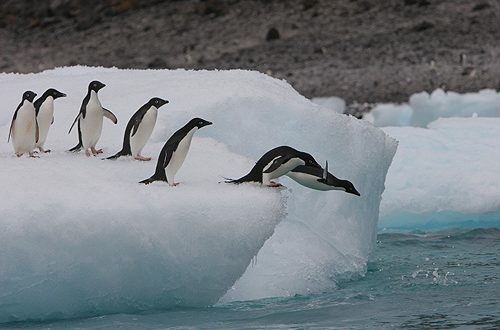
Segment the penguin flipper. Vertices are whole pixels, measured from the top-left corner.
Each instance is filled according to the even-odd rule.
[[[107,118],[111,120],[114,124],[117,124],[118,121],[117,118],[110,110],[103,108],[103,115]]]
[[[10,142],[10,138],[11,136],[14,123],[14,118],[11,122],[11,124],[9,130],[8,138],[7,142]]]
[[[38,143],[39,139],[39,125],[37,120],[36,119],[35,117],[35,128],[36,126],[35,133],[35,143]]]
[[[134,122],[132,128],[132,134],[129,136],[133,137],[137,131],[139,127],[140,121],[141,123],[142,118],[137,118]]]
[[[80,125],[78,122],[78,144],[72,148],[67,151],[73,152],[77,152],[80,151],[83,147],[82,139],[81,134]]]
[[[52,117],[51,126],[54,122],[54,117]]]
[[[76,117],[71,126],[68,132],[69,135],[71,131],[74,126],[79,119],[81,115],[81,113],[79,113]]]
[[[286,163],[287,161],[291,159],[291,156],[287,155],[288,156],[282,156],[275,159],[269,168],[262,172],[265,173],[270,173],[274,171],[279,168],[282,164]]]

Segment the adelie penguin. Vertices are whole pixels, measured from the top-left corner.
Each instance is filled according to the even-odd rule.
[[[15,154],[19,157],[26,153],[33,157],[33,151],[39,138],[39,127],[36,119],[35,108],[32,102],[37,94],[31,91],[27,91],[23,93],[22,101],[16,109],[13,116],[9,130],[8,142],[10,141],[10,137],[12,137],[12,142]]]
[[[176,186],[177,184],[174,179],[175,175],[182,165],[189,150],[192,138],[195,132],[199,129],[213,123],[200,118],[194,118],[184,126],[173,134],[167,141],[163,147],[159,155],[155,172],[151,177],[139,182],[141,183],[148,184],[157,181],[165,181],[171,186]]]
[[[279,178],[298,166],[305,165],[317,168],[321,170],[322,168],[310,154],[300,151],[288,146],[281,146],[270,150],[263,155],[256,163],[248,174],[238,179],[229,179],[224,182],[238,184],[248,182],[254,182],[273,187],[278,187],[282,185],[270,180]]]
[[[119,152],[112,156],[106,159],[116,159],[120,157],[129,155],[133,156],[135,160],[148,161],[152,158],[142,156],[141,152],[151,135],[157,119],[157,110],[162,106],[168,103],[168,101],[155,97],[150,100],[139,109],[131,118],[127,124],[125,131],[122,148]]]
[[[117,123],[117,118],[112,112],[102,107],[97,94],[99,90],[106,86],[104,84],[98,81],[93,81],[89,84],[87,93],[83,101],[79,112],[69,130],[68,134],[70,133],[74,125],[78,122],[78,129],[79,143],[68,151],[80,151],[82,147],[84,148],[87,156],[101,154],[103,149],[96,149],[96,145],[100,138],[102,130],[103,117],[107,117],[109,119],[115,124]]]
[[[360,196],[360,194],[349,180],[343,180],[339,179],[330,173],[328,171],[328,163],[327,161],[324,169],[320,169],[316,167],[308,166],[299,166],[287,173],[287,176],[300,184],[309,188],[322,191],[337,190],[344,191],[348,193]]]
[[[39,138],[36,146],[42,153],[51,152],[43,148],[47,137],[50,126],[54,123],[54,100],[61,97],[65,97],[67,95],[55,89],[50,88],[40,97],[34,102],[36,117],[39,127]]]

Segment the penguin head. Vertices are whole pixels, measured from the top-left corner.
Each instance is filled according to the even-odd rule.
[[[151,99],[150,100],[148,103],[150,107],[153,106],[157,108],[157,109],[166,104],[170,102],[167,100],[162,99],[157,97],[155,97]]]
[[[200,118],[195,118],[191,120],[191,124],[195,127],[198,127],[198,129],[208,125],[210,125],[213,123]]]
[[[48,96],[52,96],[55,100],[56,99],[60,97],[64,97],[68,96],[66,94],[59,91],[53,88],[51,88],[47,90],[46,93]]]
[[[359,193],[351,182],[346,180],[342,180],[342,186],[345,190],[348,193],[353,194],[359,196],[360,196],[360,193]]]
[[[308,166],[310,166],[315,167],[321,169],[323,169],[321,165],[320,166],[311,154],[303,152],[298,152],[298,157],[304,161],[306,163],[303,165]]]
[[[32,91],[27,91],[23,93],[23,100],[28,100],[29,102],[33,102],[33,101],[37,94]]]
[[[88,89],[89,87],[89,91],[93,90],[93,91],[97,92],[101,89],[106,86],[106,85],[100,82],[95,80],[90,83]]]

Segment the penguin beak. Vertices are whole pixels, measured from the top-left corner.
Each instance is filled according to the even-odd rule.
[[[206,121],[204,124],[204,126],[212,125],[212,122]]]
[[[65,97],[68,96],[64,93],[60,93],[58,97]]]

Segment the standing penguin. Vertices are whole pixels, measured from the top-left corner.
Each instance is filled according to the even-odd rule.
[[[309,188],[322,191],[337,190],[344,191],[348,193],[360,196],[360,194],[349,180],[343,180],[339,179],[330,173],[328,171],[328,162],[326,162],[326,166],[323,170],[310,166],[299,166],[287,173],[287,176],[300,184]]]
[[[192,138],[195,132],[199,129],[212,123],[200,118],[194,118],[184,126],[173,134],[167,141],[163,147],[159,155],[155,172],[151,177],[139,182],[141,183],[148,184],[157,181],[164,181],[166,182],[171,186],[179,185],[173,180],[175,175],[182,165],[189,150]]]
[[[33,151],[38,140],[39,136],[39,129],[35,113],[35,109],[33,103],[36,93],[29,91],[23,93],[22,100],[14,112],[9,131],[8,142],[10,141],[10,137],[12,136],[12,141],[15,153],[19,157],[26,153],[33,157]]]
[[[40,97],[34,102],[36,117],[39,127],[39,137],[38,141],[35,146],[43,153],[50,152],[50,150],[45,150],[44,146],[48,133],[50,127],[54,120],[53,113],[54,115],[54,107],[53,103],[55,99],[66,96],[66,94],[60,92],[55,89],[50,88]]]
[[[151,158],[142,156],[141,152],[147,141],[151,135],[157,119],[157,110],[169,101],[154,97],[150,100],[139,109],[131,118],[127,124],[125,131],[122,148],[119,152],[112,156],[106,159],[115,159],[121,156],[132,155],[136,160],[147,161],[151,160]]]
[[[85,150],[87,156],[94,155],[102,153],[102,149],[97,150],[95,147],[101,135],[103,120],[103,115],[109,119],[115,124],[117,123],[117,118],[112,112],[102,107],[102,106],[98,98],[97,92],[106,85],[98,81],[93,81],[89,84],[87,94],[84,99],[81,106],[80,111],[70,128],[68,134],[70,133],[76,122],[78,122],[79,144],[69,151],[78,151],[83,147]]]
[[[224,182],[229,183],[233,183],[238,184],[246,182],[254,182],[273,187],[278,187],[281,185],[271,180],[286,174],[291,170],[300,165],[305,165],[323,169],[309,153],[302,152],[288,146],[281,146],[270,150],[263,155],[256,163],[248,174],[238,179],[229,179]]]

